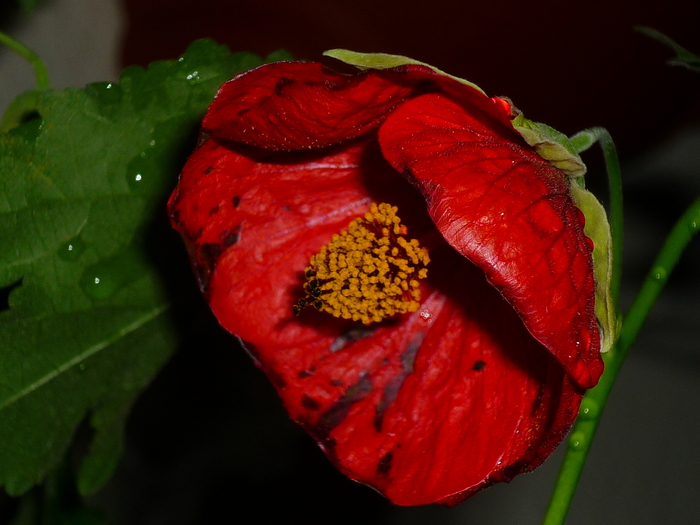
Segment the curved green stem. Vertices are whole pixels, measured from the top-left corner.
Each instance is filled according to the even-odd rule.
[[[618,341],[604,358],[606,365],[605,373],[596,387],[588,391],[583,400],[580,412],[569,439],[569,446],[544,521],[544,525],[559,525],[563,524],[567,514],[606,401],[622,364],[648,314],[687,245],[700,228],[700,196],[687,210],[673,228],[632,305],[622,325]]]
[[[34,70],[36,81],[36,88],[40,90],[51,88],[49,80],[48,72],[44,63],[35,52],[34,52],[21,43],[1,31],[0,32],[0,44],[4,44],[21,56],[31,64]]]

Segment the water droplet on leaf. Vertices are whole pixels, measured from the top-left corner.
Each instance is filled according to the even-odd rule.
[[[196,137],[196,122],[177,117],[158,124],[151,130],[151,135],[144,145],[144,149],[128,163],[125,176],[129,189],[133,192],[145,195],[166,195],[175,184],[177,176],[184,163],[188,151],[190,151]],[[192,138],[188,135],[189,131],[193,132]]]
[[[85,249],[86,245],[84,241],[78,236],[77,236],[62,244],[59,248],[57,253],[60,258],[67,261],[74,261],[78,259]]]
[[[117,292],[147,273],[147,267],[142,255],[136,247],[130,246],[115,255],[99,262],[87,268],[83,273],[80,280],[81,287],[87,295],[93,299],[100,300],[108,299]]]
[[[113,105],[120,102],[122,95],[121,87],[117,83],[111,82],[97,82],[89,84],[86,88],[86,92],[95,99],[102,105]]]

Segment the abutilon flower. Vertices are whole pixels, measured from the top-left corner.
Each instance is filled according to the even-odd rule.
[[[311,434],[329,458],[346,476],[375,488],[396,504],[457,503],[483,488],[537,467],[560,443],[576,417],[583,392],[596,384],[604,367],[599,353],[611,338],[606,299],[606,260],[593,262],[593,250],[604,252],[606,229],[602,209],[576,179],[586,170],[565,137],[550,128],[525,120],[507,99],[487,97],[478,87],[402,56],[359,54],[338,50],[329,54],[363,69],[355,75],[340,74],[317,63],[277,62],[241,74],[223,85],[203,120],[199,146],[186,163],[168,206],[173,225],[185,240],[199,284],[219,322],[239,339],[278,391],[291,417]]]

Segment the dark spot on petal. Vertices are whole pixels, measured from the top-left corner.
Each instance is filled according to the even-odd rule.
[[[217,261],[223,250],[220,244],[204,243],[198,248],[196,262],[194,266],[200,289],[205,293],[211,275],[215,269]]]
[[[210,217],[218,213],[220,208],[220,207],[218,204],[216,205],[210,209],[208,213]]]
[[[321,405],[315,400],[306,394],[304,394],[301,401],[302,406],[310,410],[314,410],[315,411],[320,409]]]
[[[365,398],[368,394],[372,392],[372,384],[366,371],[361,374],[358,382],[348,388],[345,393],[324,412],[319,419],[316,428],[316,433],[320,439],[325,441],[329,436],[331,431],[343,421],[347,416],[353,404]]]
[[[241,116],[250,111],[250,108],[245,108],[238,111],[237,115],[240,116]]]
[[[334,379],[329,382],[329,384],[332,386],[337,387],[341,387],[344,385],[344,381],[343,381],[339,379]]]
[[[473,364],[472,370],[479,371],[483,370],[485,368],[486,364],[484,361],[478,360]]]
[[[220,235],[221,240],[222,238],[222,243],[224,247],[229,247],[235,244],[238,240],[241,229],[240,224],[231,229],[225,230]]]
[[[373,420],[373,425],[376,431],[376,432],[380,433],[382,429],[383,421],[384,411],[382,408],[380,413],[380,408],[381,402],[380,405],[377,405],[377,411]]]
[[[425,336],[425,332],[419,332],[415,336],[409,343],[400,357],[402,368],[402,372],[389,379],[384,388],[380,402],[376,406],[376,414],[372,424],[377,432],[381,432],[382,428],[384,414],[387,409],[395,400],[401,387],[407,376],[414,372],[413,367],[417,353],[422,343]]]
[[[385,477],[390,473],[393,457],[393,453],[394,452],[390,451],[382,457],[378,463],[376,471],[377,475],[381,477]]]
[[[283,205],[283,210],[287,212],[289,212],[291,208],[289,206],[285,205],[284,207]]]
[[[330,352],[336,352],[357,341],[371,336],[376,328],[363,325],[356,325],[336,338],[330,346]]]
[[[238,233],[230,233],[224,238],[222,242],[225,247],[229,247],[233,245],[237,242],[239,237]]]
[[[212,166],[210,166],[204,170],[203,174],[207,175],[211,173],[214,169],[214,167]]]
[[[278,373],[273,371],[267,368],[265,371],[268,378],[277,388],[285,388],[287,385],[286,381]]]
[[[305,369],[298,372],[297,377],[300,379],[302,379],[310,377],[313,375],[313,372],[314,371]]]
[[[290,79],[291,78],[281,77],[277,82],[274,89],[276,95],[280,95],[284,87],[293,83],[294,83],[294,80]]]
[[[216,262],[216,261],[223,252],[223,248],[220,244],[208,243],[203,243],[200,247],[200,256],[203,256],[207,261],[211,263],[212,269]]]
[[[385,358],[383,358],[380,363],[381,366],[385,366],[389,364],[389,359]]]
[[[419,332],[409,343],[405,351],[401,355],[401,362],[403,370],[408,374],[414,371],[413,367],[416,356],[425,336],[425,332]]]
[[[234,196],[232,199],[232,201],[234,208],[237,208],[239,205],[241,200],[240,196]]]
[[[191,237],[190,240],[192,242],[196,242],[201,236],[203,232],[203,228],[200,227]]]

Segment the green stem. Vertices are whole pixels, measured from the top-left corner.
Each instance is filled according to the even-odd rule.
[[[0,44],[4,44],[28,61],[33,67],[36,79],[36,88],[40,90],[51,88],[49,80],[48,72],[45,65],[38,55],[21,43],[1,31],[0,32]]]
[[[583,400],[580,412],[569,439],[569,446],[543,524],[548,525],[562,525],[566,517],[605,404],[621,366],[628,352],[659,294],[687,245],[700,228],[700,196],[686,211],[673,228],[632,305],[623,323],[618,341],[604,358],[606,365],[605,373],[596,387],[588,391]]]

